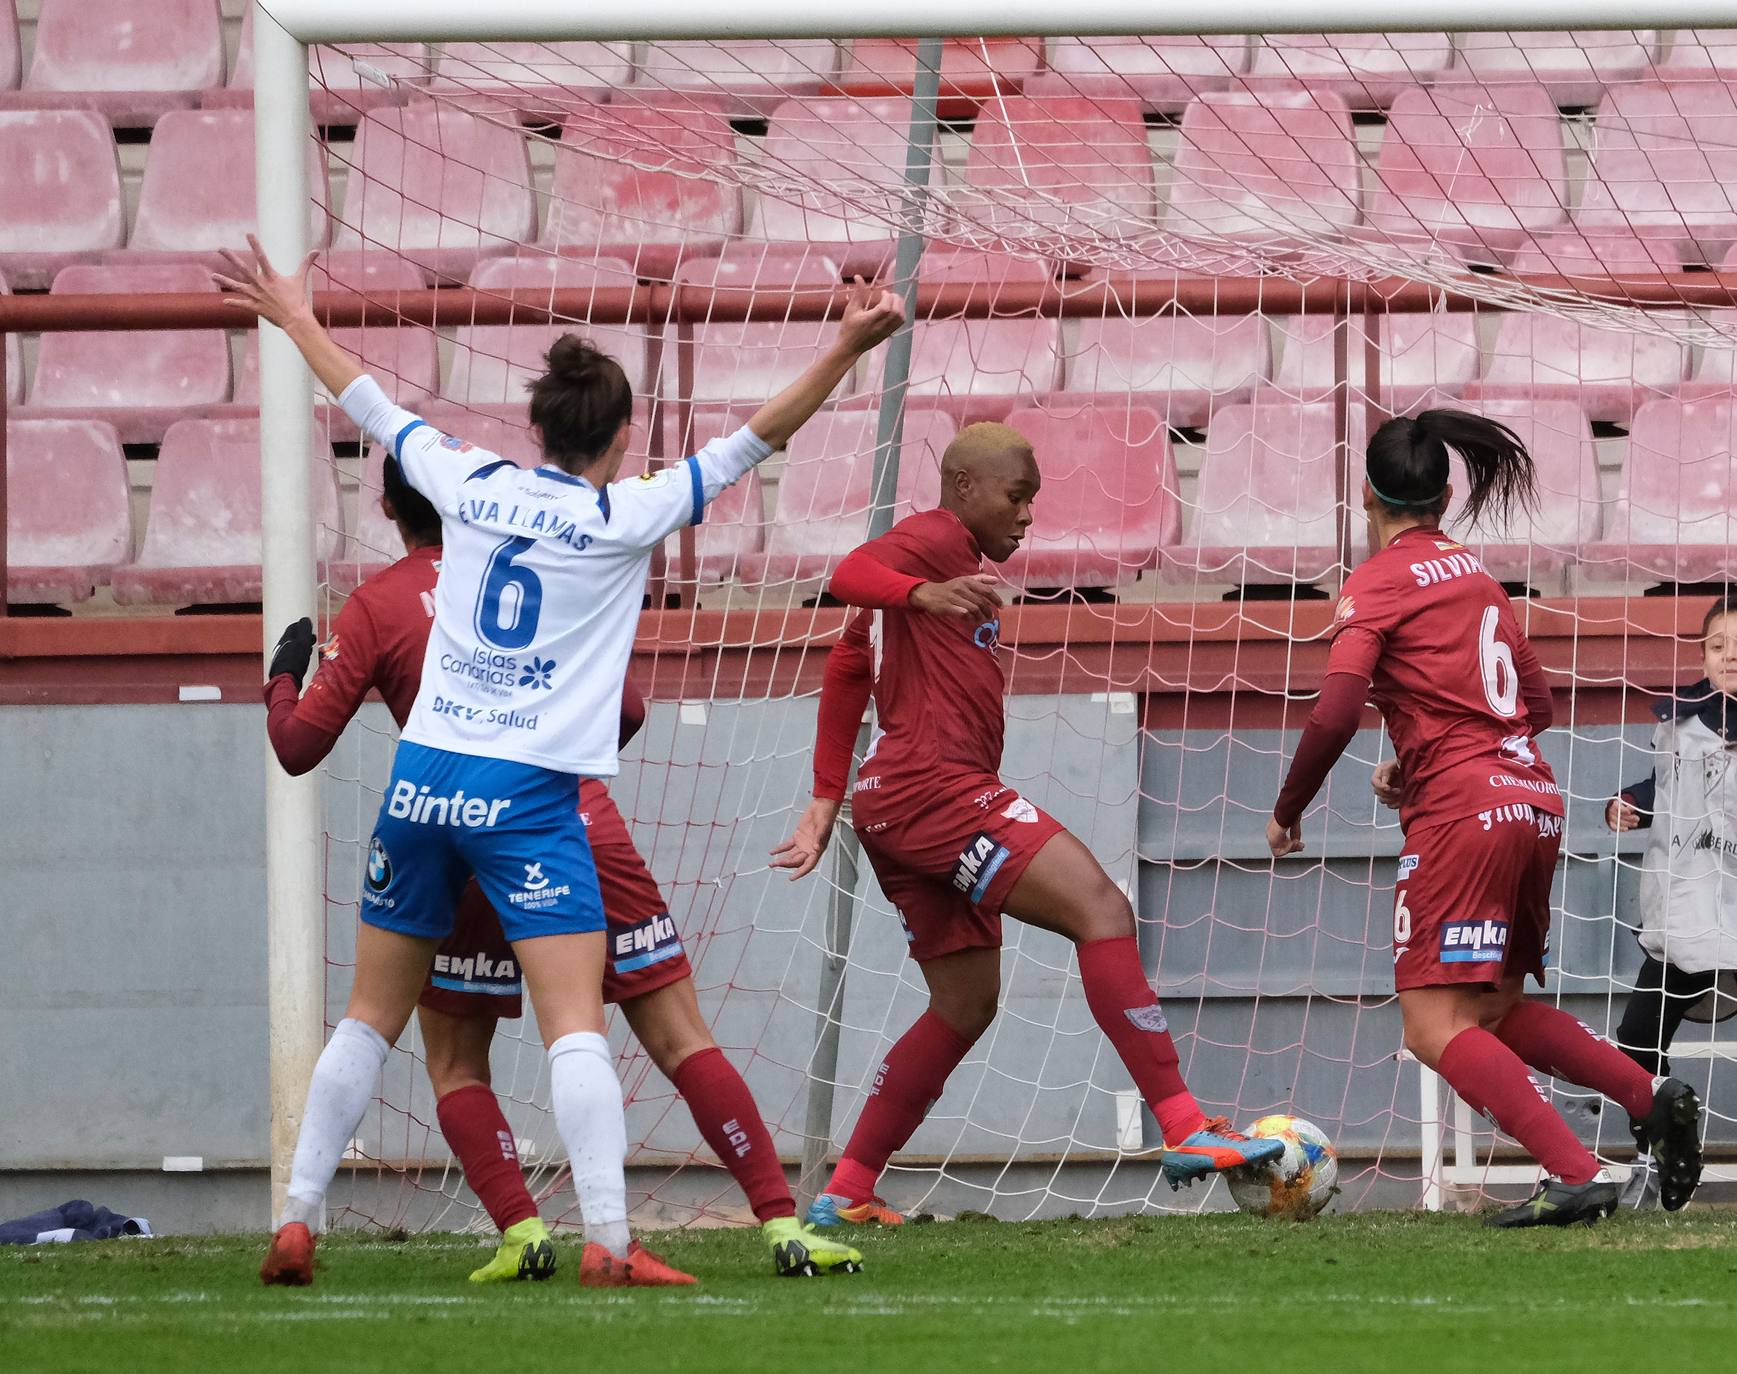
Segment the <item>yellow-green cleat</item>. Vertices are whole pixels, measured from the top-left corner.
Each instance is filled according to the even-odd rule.
[[[792,1216],[772,1219],[762,1224],[762,1232],[771,1251],[777,1275],[789,1277],[811,1277],[832,1273],[853,1274],[862,1270],[862,1254],[853,1247],[822,1235]]]
[[[493,1258],[486,1264],[469,1275],[472,1283],[506,1282],[525,1280],[541,1281],[552,1277],[556,1270],[557,1258],[548,1227],[540,1217],[531,1217],[514,1225],[506,1230]]]

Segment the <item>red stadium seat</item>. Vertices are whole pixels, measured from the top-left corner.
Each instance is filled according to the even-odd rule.
[[[1709,345],[1698,349],[1690,380],[1676,390],[1679,399],[1696,399],[1709,394],[1737,394],[1737,348]],[[1737,309],[1709,309],[1702,314],[1708,324],[1716,326],[1726,339],[1737,338]],[[1731,259],[1727,259],[1724,271],[1732,271]]]
[[[1112,586],[1158,566],[1160,551],[1176,543],[1182,527],[1175,464],[1163,417],[1145,406],[1087,404],[1077,407],[1026,408],[1014,410],[1005,422],[1031,441],[1044,483],[1035,504],[1035,520],[1020,551],[1005,565],[1007,578],[1029,588],[1088,588]]]
[[[1163,227],[1185,238],[1238,241],[1300,251],[1305,245],[1293,228],[1317,239],[1340,237],[1359,221],[1360,161],[1347,106],[1333,93],[1276,89],[1262,92],[1230,91],[1201,95],[1185,110]]]
[[[1051,39],[1048,71],[1031,78],[1024,90],[1033,97],[1080,96],[1096,99],[1134,99],[1145,109],[1170,114],[1179,113],[1196,94],[1228,88],[1249,66],[1249,41],[1241,35],[1229,37],[1197,36],[1061,38]]]
[[[1599,101],[1606,88],[1651,77],[1660,36],[1657,30],[1625,31],[1569,31],[1466,32],[1460,35],[1457,65],[1444,79],[1473,81],[1484,85],[1505,81],[1543,84],[1559,106],[1589,107]]]
[[[86,600],[130,557],[132,539],[127,466],[117,437],[110,426],[95,420],[12,420],[7,422],[7,601],[14,604],[56,604]]]
[[[9,332],[5,336],[4,359],[4,392],[10,407],[22,403],[24,392],[24,373],[19,334]],[[10,289],[4,277],[0,275],[0,295],[10,294]]]
[[[1668,52],[1658,66],[1659,74],[1666,78],[1713,77],[1727,81],[1737,79],[1737,29],[1689,29],[1676,31]]]
[[[1487,88],[1455,86],[1407,89],[1394,100],[1377,167],[1378,184],[1368,214],[1369,225],[1404,250],[1424,256],[1437,243],[1449,244],[1459,255],[1498,261],[1537,234],[1556,229],[1567,221],[1568,194],[1562,120],[1542,86],[1499,85]]]
[[[550,206],[540,246],[577,257],[605,256],[626,260],[639,275],[668,279],[684,257],[714,253],[743,230],[743,210],[734,133],[724,115],[693,102],[640,103],[625,94],[607,106],[573,98],[564,103],[568,112],[560,143],[554,145],[555,164]]]
[[[393,250],[416,262],[432,280],[462,281],[480,257],[499,256],[535,239],[537,221],[528,148],[518,129],[432,102],[372,111],[360,122],[348,169],[348,184],[335,250]]]
[[[1043,40],[1000,37],[943,39],[937,112],[944,118],[969,118],[979,103],[992,96],[1015,94],[1043,65]],[[853,40],[837,87],[846,94],[864,97],[909,96],[913,89],[917,66],[917,39],[860,38]]]
[[[0,185],[6,188],[0,203],[0,267],[15,289],[46,289],[60,268],[88,261],[125,243],[126,223],[117,153],[109,125],[92,111],[0,111]]]
[[[764,113],[788,97],[819,94],[834,83],[842,60],[839,45],[829,39],[787,39],[783,40],[655,41],[646,45],[634,84],[648,94],[656,89],[719,97],[734,114]]]
[[[1583,561],[1599,564],[1605,573],[1629,579],[1681,582],[1724,581],[1737,575],[1737,397],[1728,394],[1687,401],[1660,399],[1646,402],[1635,413],[1615,504],[1605,523],[1605,539],[1583,552]]]
[[[807,581],[827,577],[843,557],[866,540],[878,419],[876,407],[849,406],[823,410],[792,438],[778,481],[773,518],[767,531],[765,555],[743,559],[744,580],[752,582]],[[953,421],[941,411],[913,404],[905,413],[900,471],[938,471],[939,457],[957,431]]]
[[[433,330],[418,326],[371,325],[332,330],[335,342],[359,359],[396,403],[412,409],[440,389],[439,338]],[[397,291],[424,289],[422,274],[413,264],[390,254],[353,253],[321,258],[310,276],[313,291],[345,291],[389,302]],[[245,333],[241,368],[236,381],[234,410],[238,414],[256,414],[259,406],[259,363],[258,330]],[[354,442],[359,436],[356,427],[316,384],[319,422],[333,441]]]
[[[254,116],[250,109],[169,112],[156,125],[145,163],[134,230],[127,250],[112,257],[126,261],[198,259],[217,269],[224,265],[216,250],[223,248],[243,250],[257,223],[254,154]],[[311,142],[308,148],[308,230],[310,246],[325,245],[329,231],[326,158],[322,150]],[[213,175],[213,168],[223,168],[223,175]]]
[[[261,500],[259,423],[256,419],[182,420],[167,431],[155,468],[148,524],[137,562],[114,573],[113,587],[116,603],[169,605],[250,603],[260,601]],[[323,563],[337,556],[343,540],[336,473],[328,447],[318,442],[310,456],[317,556]]]
[[[1652,397],[1668,394],[1684,381],[1688,363],[1688,351],[1681,343],[1658,334],[1601,327],[1550,314],[1514,312],[1500,316],[1493,347],[1479,380],[1466,389],[1467,400],[1505,400],[1566,401],[1575,403],[1590,420],[1628,425],[1638,405]]]
[[[1675,251],[1686,263],[1716,262],[1737,235],[1737,200],[1732,199],[1737,178],[1737,91],[1718,82],[1692,81],[1669,85],[1641,84],[1612,87],[1598,107],[1591,167],[1573,223],[1589,236],[1615,231],[1632,232]]]
[[[231,368],[229,335],[221,329],[186,330],[54,332],[42,334],[27,413],[35,417],[90,418],[111,423],[123,443],[156,443],[174,421],[195,417],[230,400]],[[111,293],[217,292],[209,273],[196,265],[77,266],[65,268],[55,277],[52,294],[59,296]]]
[[[768,399],[796,378],[835,332],[832,322],[767,321],[739,323],[716,322],[693,325],[692,400],[703,403]],[[784,294],[791,289],[836,289],[840,283],[839,268],[834,260],[800,250],[788,251],[772,246],[747,243],[730,246],[719,258],[691,259],[678,270],[677,283],[743,289],[766,286]],[[663,392],[668,398],[679,395],[679,344],[667,337],[663,354]],[[850,395],[855,380],[848,376],[834,397]]]
[[[169,110],[194,107],[203,91],[223,85],[225,58],[219,0],[42,0],[35,30],[34,56],[19,94],[3,98],[7,105],[96,111],[117,126],[147,126]]]
[[[1141,107],[1137,101],[1018,96],[986,103],[977,120],[965,168],[965,187],[953,197],[977,221],[996,227],[1015,241],[1062,227],[1073,233],[1100,228],[1109,234],[1128,235],[1150,226],[1155,216],[1154,169]]]
[[[309,50],[310,111],[315,122],[324,125],[354,124],[368,110],[384,105],[401,105],[430,78],[426,45],[419,43],[346,45],[343,50],[318,45]],[[238,57],[226,88],[205,92],[201,103],[206,107],[252,107],[254,74],[252,33],[253,11],[251,4],[244,9]],[[358,72],[358,60],[365,70]]]
[[[772,111],[763,150],[765,164],[787,170],[794,185],[777,189],[800,200],[787,200],[769,190],[759,193],[750,235],[779,244],[810,243],[821,245],[849,274],[877,275],[892,259],[895,234],[905,205],[900,189],[904,186],[909,102],[894,99],[860,100],[841,98],[784,101]],[[823,188],[842,186],[839,194]]]
[[[1401,313],[1381,318],[1380,405],[1393,412],[1409,412],[1431,402],[1456,395],[1477,378],[1480,363],[1475,318],[1471,313]],[[1308,401],[1328,398],[1335,382],[1334,319],[1325,315],[1311,315],[1278,320],[1280,358],[1273,385],[1292,399]],[[1347,349],[1348,378],[1354,394],[1363,393],[1366,373],[1365,333],[1360,321],[1352,320]]]
[[[1164,567],[1186,571],[1191,578],[1242,585],[1276,585],[1315,582],[1339,568],[1335,413],[1332,404],[1302,404],[1270,394],[1216,411],[1209,425],[1196,493],[1193,526],[1179,544],[1164,551]]]
[[[633,69],[631,44],[567,41],[544,43],[524,42],[466,42],[445,44],[428,89],[443,100],[481,111],[510,109],[560,118],[580,92],[602,94],[628,85]]]
[[[1661,272],[1681,272],[1681,262],[1669,244],[1643,239],[1624,229],[1592,230],[1569,228],[1557,232],[1541,234],[1516,251],[1509,262],[1509,270],[1518,275],[1535,274],[1595,277],[1656,276]]]
[[[1064,386],[1068,393],[1106,393],[1133,399],[1158,411],[1173,428],[1204,425],[1212,413],[1226,405],[1247,400],[1256,384],[1271,375],[1271,349],[1265,320],[1258,315],[1224,316],[1167,315],[1132,317],[1112,313],[1103,317],[1079,319],[1075,327],[1075,348],[1066,361]]]
[[[1453,48],[1446,32],[1392,33],[1309,33],[1267,34],[1253,51],[1250,86],[1275,79],[1336,93],[1354,110],[1385,109],[1400,95],[1444,74],[1453,62]]]
[[[16,0],[0,0],[0,92],[15,90],[19,85],[21,77],[21,49],[16,12]]]
[[[442,398],[467,404],[502,405],[523,402],[526,384],[545,371],[545,356],[557,338],[570,333],[580,334],[616,359],[637,394],[645,391],[646,342],[641,325],[596,325],[573,322],[462,326],[457,331],[450,370]],[[481,292],[525,291],[541,294],[564,288],[633,287],[636,281],[627,263],[616,260],[586,261],[541,255],[482,261],[473,273],[469,284]]]

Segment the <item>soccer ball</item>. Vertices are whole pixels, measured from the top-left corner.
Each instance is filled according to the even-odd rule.
[[[1252,1138],[1282,1139],[1285,1153],[1271,1162],[1230,1172],[1226,1176],[1231,1196],[1240,1210],[1251,1215],[1305,1221],[1319,1214],[1337,1190],[1338,1154],[1324,1133],[1309,1121],[1286,1115],[1270,1115],[1255,1122],[1246,1133]]]

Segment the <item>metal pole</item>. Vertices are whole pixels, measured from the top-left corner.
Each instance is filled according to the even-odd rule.
[[[919,40],[907,145],[905,225],[897,244],[893,279],[904,295],[907,322],[888,344],[874,458],[868,531],[871,539],[885,533],[893,523],[917,291],[917,272],[924,245],[923,230],[934,143],[942,47],[938,37]],[[834,854],[833,890],[829,902],[818,997],[816,1042],[809,1066],[809,1090],[799,1191],[803,1205],[812,1197],[818,1174],[830,1151],[840,1033],[860,855],[857,839],[846,820]],[[867,750],[868,726],[862,726],[854,748],[858,758]]]
[[[318,774],[293,779],[283,771],[262,739],[267,755],[265,798],[271,1181],[272,1219],[281,1214],[310,1076],[324,1042],[324,975],[320,787]],[[309,459],[314,437],[311,378],[294,345],[280,330],[262,323],[259,330],[263,601],[264,651],[267,655],[283,627],[298,617],[316,614],[315,534]],[[256,3],[254,12],[257,206],[260,242],[277,267],[291,271],[308,250],[308,50]]]

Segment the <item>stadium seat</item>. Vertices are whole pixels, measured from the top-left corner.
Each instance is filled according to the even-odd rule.
[[[833,85],[839,71],[842,51],[833,40],[785,39],[781,40],[654,41],[645,45],[634,83],[645,90],[676,90],[719,97],[735,115],[764,114],[789,96],[816,95]]]
[[[1256,88],[1264,81],[1275,79],[1337,94],[1354,110],[1386,109],[1399,95],[1444,74],[1453,62],[1453,48],[1446,32],[1395,33],[1310,33],[1268,34],[1254,47],[1249,85]]]
[[[623,93],[607,106],[572,97],[564,102],[567,115],[560,142],[554,146],[553,186],[541,246],[584,259],[598,255],[626,260],[639,275],[668,280],[683,257],[715,253],[743,230],[743,210],[734,134],[725,116],[691,99],[650,103]]]
[[[1033,524],[1020,551],[1005,566],[1007,578],[1032,589],[1110,587],[1158,566],[1160,551],[1177,543],[1181,526],[1176,469],[1164,419],[1152,409],[1124,404],[1016,408],[1006,422],[1032,442],[1043,478]]]
[[[1455,490],[1444,523],[1450,534],[1473,548],[1493,576],[1504,582],[1538,585],[1547,577],[1555,577],[1600,535],[1602,504],[1597,459],[1588,418],[1572,397],[1562,399],[1528,398],[1468,401],[1467,408],[1506,425],[1519,436],[1534,460],[1539,498],[1532,511],[1515,510],[1504,524],[1492,515],[1471,528],[1461,519],[1468,482],[1460,458],[1450,453],[1450,483]]]
[[[1460,256],[1498,262],[1535,235],[1553,230],[1567,222],[1568,191],[1562,120],[1544,87],[1515,84],[1478,88],[1459,85],[1405,90],[1393,102],[1377,168],[1377,185],[1368,213],[1368,225],[1405,252],[1423,256],[1437,243],[1445,243]]]
[[[1688,29],[1675,31],[1668,51],[1658,66],[1660,76],[1670,79],[1714,77],[1726,81],[1737,79],[1737,29]]]
[[[702,402],[767,399],[797,378],[836,327],[830,322],[776,320],[760,322],[714,322],[692,325],[693,357],[691,401]],[[755,244],[732,245],[718,258],[690,259],[678,269],[677,284],[739,289],[773,287],[780,296],[792,289],[836,289],[841,285],[837,262],[817,254]],[[679,396],[679,343],[671,330],[663,352],[663,395]],[[834,397],[849,395],[854,388],[854,379],[848,376]]]
[[[981,102],[992,96],[1016,94],[1043,65],[1043,39],[998,37],[943,39],[937,111],[942,119],[969,118]],[[909,97],[913,89],[917,66],[917,39],[858,38],[853,40],[836,86],[847,95],[872,98],[891,96]]]
[[[261,599],[261,508],[259,430],[258,419],[182,420],[168,430],[155,465],[148,523],[137,561],[114,572],[113,596],[120,605],[173,605],[254,603]],[[339,492],[329,449],[319,440],[309,456],[317,555],[322,564],[336,557],[342,546]]]
[[[1248,585],[1310,583],[1327,576],[1339,568],[1335,409],[1330,403],[1303,404],[1270,394],[1217,410],[1210,422],[1196,490],[1194,520],[1185,538],[1164,552],[1164,567],[1188,573],[1189,579]]]
[[[1057,229],[1089,233],[1095,230],[1114,235],[1136,235],[1150,228],[1155,216],[1154,167],[1141,108],[1137,101],[1015,96],[985,104],[977,120],[966,162],[963,188],[951,196],[974,220],[992,227],[1014,242]]]
[[[246,236],[257,227],[253,116],[251,109],[171,111],[158,122],[146,157],[133,233],[128,248],[110,258],[132,262],[195,259],[217,268],[224,266],[217,249],[246,249]],[[325,245],[329,231],[326,157],[322,149],[311,141],[308,148],[308,230],[310,246]],[[225,169],[222,175],[212,175],[213,166]]]
[[[432,102],[370,111],[360,122],[348,169],[348,183],[335,250],[395,251],[415,261],[433,281],[462,282],[480,257],[499,256],[535,239],[537,221],[529,154],[524,137],[514,128]]]
[[[16,12],[16,0],[0,0],[0,92],[7,92],[17,89],[21,78],[21,47]]]
[[[1729,394],[1686,401],[1656,398],[1639,407],[1633,421],[1616,500],[1606,520],[1604,539],[1583,551],[1583,561],[1598,565],[1602,572],[1629,580],[1681,582],[1728,581],[1737,573],[1737,399]]]
[[[1159,315],[1134,318],[1114,312],[1105,316],[1083,318],[1076,322],[1074,351],[1066,358],[1064,388],[1069,393],[1102,393],[1133,398],[1159,412],[1171,427],[1200,427],[1219,408],[1248,399],[1255,385],[1271,374],[1271,351],[1265,319],[1257,315]]]
[[[1591,420],[1627,426],[1638,405],[1652,397],[1668,394],[1684,381],[1689,360],[1684,345],[1661,335],[1586,324],[1554,314],[1516,311],[1500,316],[1493,346],[1479,378],[1464,391],[1467,400],[1557,400],[1575,402]]]
[[[892,259],[896,228],[905,209],[899,189],[904,185],[909,102],[895,99],[864,100],[837,98],[784,101],[772,111],[761,157],[766,165],[786,169],[792,183],[787,194],[800,194],[800,201],[781,198],[763,189],[757,197],[749,236],[780,244],[819,244],[848,274],[878,275]]]
[[[419,43],[346,45],[343,50],[319,45],[309,50],[310,112],[317,125],[354,125],[366,111],[384,105],[402,105],[414,91],[428,82],[430,72],[426,45]],[[226,88],[205,92],[201,102],[206,108],[252,107],[254,77],[252,32],[253,6],[244,9],[238,56]],[[358,59],[373,73],[388,79],[385,85],[356,71]]]
[[[1709,394],[1737,394],[1737,349],[1728,344],[1724,346],[1706,344],[1695,350],[1697,356],[1692,366],[1690,380],[1676,390],[1679,399],[1696,399]],[[1737,339],[1737,309],[1709,309],[1702,313],[1706,322],[1715,327],[1728,340]],[[1728,259],[1723,271],[1733,272],[1732,260]]]
[[[633,69],[631,44],[567,41],[544,43],[533,42],[445,43],[428,88],[444,101],[481,111],[506,109],[558,119],[578,93],[602,94],[628,85]]]
[[[1183,237],[1246,242],[1301,252],[1305,239],[1339,238],[1358,221],[1360,164],[1348,107],[1333,93],[1277,89],[1258,93],[1243,91],[1210,92],[1195,99],[1183,114],[1180,139],[1163,227]]]
[[[440,389],[439,336],[429,328],[418,326],[369,325],[331,330],[336,343],[359,359],[396,403],[413,409]],[[397,291],[424,289],[422,274],[415,265],[393,255],[353,253],[319,259],[310,275],[312,291],[341,291],[389,301]],[[256,414],[259,406],[259,361],[258,330],[245,333],[241,366],[236,380],[234,410],[237,415]],[[357,428],[316,384],[319,423],[333,442],[353,442],[359,438]]]
[[[773,517],[766,534],[765,554],[743,559],[744,580],[752,582],[808,581],[828,577],[841,558],[866,540],[878,419],[877,407],[855,405],[825,409],[793,436],[778,478]],[[950,417],[933,408],[915,404],[905,411],[900,474],[908,462],[917,471],[939,471],[939,458],[957,430]]]
[[[219,0],[42,0],[35,28],[34,55],[19,92],[0,99],[12,107],[91,110],[122,127],[149,126],[168,110],[194,107],[203,91],[223,84],[225,57]]]
[[[1227,89],[1249,66],[1249,40],[1242,35],[1227,37],[1203,36],[1059,38],[1051,39],[1047,71],[1028,80],[1024,92],[1035,97],[1078,96],[1096,99],[1134,99],[1145,109],[1166,114],[1179,113],[1198,93]]]
[[[6,600],[21,605],[60,604],[87,600],[130,557],[132,539],[127,467],[118,438],[110,426],[94,419],[16,419],[6,423],[7,539]]]
[[[9,332],[5,335],[4,354],[4,391],[9,407],[21,404],[24,393],[24,368],[19,334]],[[10,294],[10,289],[4,277],[0,275],[0,295]]]
[[[1661,272],[1680,272],[1683,265],[1669,243],[1645,240],[1622,228],[1587,230],[1572,227],[1531,238],[1510,257],[1509,270],[1517,275],[1538,274],[1599,277],[1634,275],[1654,278]]]
[[[88,418],[111,423],[123,443],[157,443],[174,421],[194,417],[230,400],[231,364],[228,333],[220,329],[50,332],[42,334],[26,414],[35,417]],[[52,295],[217,292],[209,273],[196,265],[76,266],[65,268],[54,279]]]
[[[1692,81],[1669,85],[1639,84],[1611,87],[1597,110],[1591,166],[1574,223],[1587,234],[1629,231],[1674,249],[1686,263],[1715,262],[1737,237],[1737,201],[1733,201],[1733,186],[1737,181],[1737,91],[1718,82]]]
[[[1606,89],[1652,77],[1660,35],[1658,30],[1625,31],[1619,30],[1565,31],[1464,32],[1459,36],[1456,66],[1443,79],[1450,81],[1470,80],[1487,85],[1506,81],[1543,84],[1557,105],[1578,108],[1597,104]]]
[[[116,147],[108,124],[93,111],[0,111],[0,185],[6,188],[0,203],[0,267],[15,290],[45,290],[61,267],[90,261],[125,242],[126,222]]]
[[[565,334],[578,333],[611,355],[623,368],[635,393],[645,392],[646,336],[640,325],[593,325],[580,321],[550,324],[466,325],[457,330],[448,378],[442,392],[443,399],[467,404],[502,405],[524,401],[526,384],[545,371],[545,356],[555,341]],[[542,255],[486,260],[478,264],[468,283],[481,293],[519,291],[542,295],[556,289],[633,288],[636,280],[627,263],[617,260],[584,261]]]
[[[1456,396],[1478,376],[1479,356],[1475,316],[1469,313],[1421,312],[1383,316],[1379,327],[1381,406],[1393,412],[1408,412],[1434,400]],[[1311,315],[1278,320],[1280,356],[1273,386],[1294,400],[1311,401],[1329,398],[1335,379],[1334,319],[1326,315]],[[1347,349],[1348,379],[1354,396],[1363,393],[1366,373],[1364,327],[1353,320]]]

